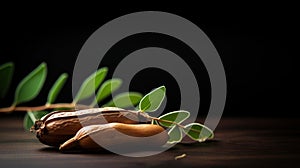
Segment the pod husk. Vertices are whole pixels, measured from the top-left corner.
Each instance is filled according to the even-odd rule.
[[[36,124],[32,127],[34,131],[35,129],[37,138],[43,143],[47,145],[52,146],[59,147],[59,145],[63,143],[72,137],[84,126],[99,124],[103,124],[115,122],[129,124],[133,124],[146,123],[150,121],[147,114],[135,111],[126,110],[118,108],[107,107],[105,108],[96,108],[74,111],[56,111],[48,114],[39,120],[34,123]]]
[[[60,151],[67,151],[77,149],[82,149],[90,151],[96,151],[103,150],[103,147],[109,150],[124,151],[131,151],[135,149],[151,149],[155,148],[160,147],[166,143],[169,138],[168,134],[163,127],[157,125],[147,124],[134,124],[112,123],[107,123],[109,124],[92,125],[84,127],[78,131],[76,135],[68,140],[60,146]]]

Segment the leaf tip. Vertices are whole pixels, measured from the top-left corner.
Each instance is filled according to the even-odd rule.
[[[12,62],[7,62],[6,65],[8,67],[14,68],[14,63]]]
[[[102,67],[101,70],[104,71],[108,71],[108,67]]]
[[[12,62],[7,62],[7,63],[0,65],[0,69],[1,69],[4,68],[2,69],[9,68],[14,68],[14,63]]]
[[[108,71],[108,68],[107,67],[103,67],[99,69],[96,71],[96,74],[104,74],[105,77]]]
[[[48,65],[44,62],[43,61],[40,65],[41,68],[46,68],[47,66]]]
[[[67,73],[63,73],[62,75],[64,78],[68,77],[68,74]]]
[[[166,91],[166,87],[163,85],[158,88],[159,89],[163,89],[161,90]]]
[[[122,84],[123,80],[119,78],[113,78],[114,81],[120,84]]]

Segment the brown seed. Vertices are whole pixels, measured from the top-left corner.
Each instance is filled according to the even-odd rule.
[[[70,139],[64,143],[60,146],[60,150],[65,151],[74,149],[99,150],[103,149],[102,147],[109,149],[127,150],[132,148],[159,147],[163,145],[167,142],[169,138],[167,132],[161,126],[149,124],[134,124],[112,123],[107,123],[109,124],[92,125],[81,128],[74,137]]]
[[[75,135],[79,129],[80,129],[84,126],[92,125],[97,124],[103,124],[107,123],[116,122],[130,124],[144,123],[149,122],[148,114],[135,111],[126,110],[118,108],[110,107],[105,108],[95,108],[83,110],[73,111],[57,111],[50,113],[42,118],[42,119],[37,121],[33,127],[34,130],[36,130],[36,135],[39,140],[43,143],[50,146],[55,146],[57,147],[64,142]]]

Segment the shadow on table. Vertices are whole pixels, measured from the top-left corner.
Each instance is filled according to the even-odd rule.
[[[57,148],[53,147],[45,147],[43,148],[42,148],[38,151],[49,153],[56,153],[75,154],[80,154],[105,155],[115,155],[117,154],[110,151],[103,148],[102,148],[98,150],[86,150],[78,149],[67,151],[61,151]],[[189,143],[189,142],[177,144],[172,147],[168,149],[162,148],[153,149],[149,152],[154,151],[170,151],[174,152],[182,150],[183,148],[186,149],[193,149],[199,147],[199,148],[215,146],[215,144],[219,142],[219,140],[215,140],[208,140],[204,142],[200,143],[195,142],[193,143]],[[133,150],[129,152],[142,152],[144,151],[138,150]]]
[[[220,140],[212,139],[213,140],[208,140],[204,142],[198,143],[200,142],[191,142],[179,143],[172,147],[167,150],[167,151],[182,150],[182,148],[189,149],[197,148],[210,147],[214,146],[220,142]]]
[[[104,149],[96,150],[82,150],[78,149],[74,150],[66,151],[63,152],[58,149],[59,148],[51,147],[43,147],[45,148],[41,148],[39,151],[47,153],[57,153],[74,154],[96,154],[107,155],[111,155],[115,154],[109,151]]]

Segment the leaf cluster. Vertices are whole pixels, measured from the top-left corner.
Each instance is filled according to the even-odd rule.
[[[175,111],[167,113],[157,118],[153,118],[152,121],[153,124],[157,124],[162,126],[168,128],[169,139],[168,144],[172,144],[176,143],[181,142],[183,137],[186,135],[190,137],[192,139],[196,141],[202,142],[208,139],[214,138],[214,134],[212,130],[205,126],[199,123],[190,123],[186,125],[182,125],[182,124],[185,120],[189,118],[190,114],[190,112],[183,110],[178,110],[180,111]],[[139,110],[143,112],[152,112],[157,110],[161,104],[165,96],[166,89],[164,85],[153,90],[149,93],[144,96],[139,103]]]
[[[74,99],[70,104],[75,106],[77,103],[94,95],[94,99],[88,107],[91,108],[101,103],[103,107],[119,107],[121,108],[132,107],[138,104],[137,109],[141,112],[145,112],[150,113],[155,111],[159,108],[165,97],[166,91],[166,86],[161,86],[153,90],[144,96],[137,92],[127,92],[118,94],[111,100],[105,103],[102,103],[104,100],[120,87],[122,83],[121,79],[116,78],[105,80],[109,68],[103,67],[93,73],[84,80]],[[202,142],[206,140],[214,137],[213,131],[207,127],[199,123],[191,123],[184,125],[181,124],[190,117],[190,112],[184,110],[180,110],[167,113],[157,118],[149,116],[152,118],[152,124],[158,124],[168,129],[169,139],[168,144],[180,143],[185,135],[196,141]],[[15,96],[11,108],[13,108],[21,104],[32,100],[38,95],[44,84],[47,74],[47,68],[46,63],[42,63],[25,77],[18,85],[15,92]],[[11,82],[14,70],[14,64],[10,62],[0,66],[0,99],[3,99],[8,90]],[[49,91],[47,101],[43,107],[47,108],[52,106],[67,80],[68,76],[68,73],[62,73],[58,78]],[[24,128],[28,130],[34,123],[38,119],[39,119],[49,112],[45,110],[35,111],[28,111],[24,118]]]
[[[112,100],[105,103],[102,102],[120,87],[123,80],[115,78],[104,81],[108,71],[108,68],[104,67],[93,73],[84,80],[73,101],[69,104],[75,107],[77,103],[94,95],[96,95],[92,103],[88,107],[92,108],[100,103],[102,107],[111,106],[116,106],[124,108],[136,105],[140,100],[142,98],[142,94],[135,92],[129,92],[121,93],[115,96]],[[42,63],[21,80],[16,89],[15,92],[14,100],[10,108],[11,109],[19,105],[30,101],[37,97],[41,90],[45,82],[47,75],[47,67],[46,63]],[[1,80],[0,85],[0,99],[4,98],[8,90],[13,76],[14,68],[14,64],[11,62],[1,65],[0,66],[0,76]],[[63,88],[68,78],[68,74],[63,72],[58,78],[49,91],[46,103],[41,108],[45,107],[45,109],[52,106],[60,92]],[[48,112],[44,110],[38,111],[28,111],[24,118],[24,125],[26,129],[30,128],[37,119],[39,119]],[[65,107],[61,107],[57,109],[64,108]]]

